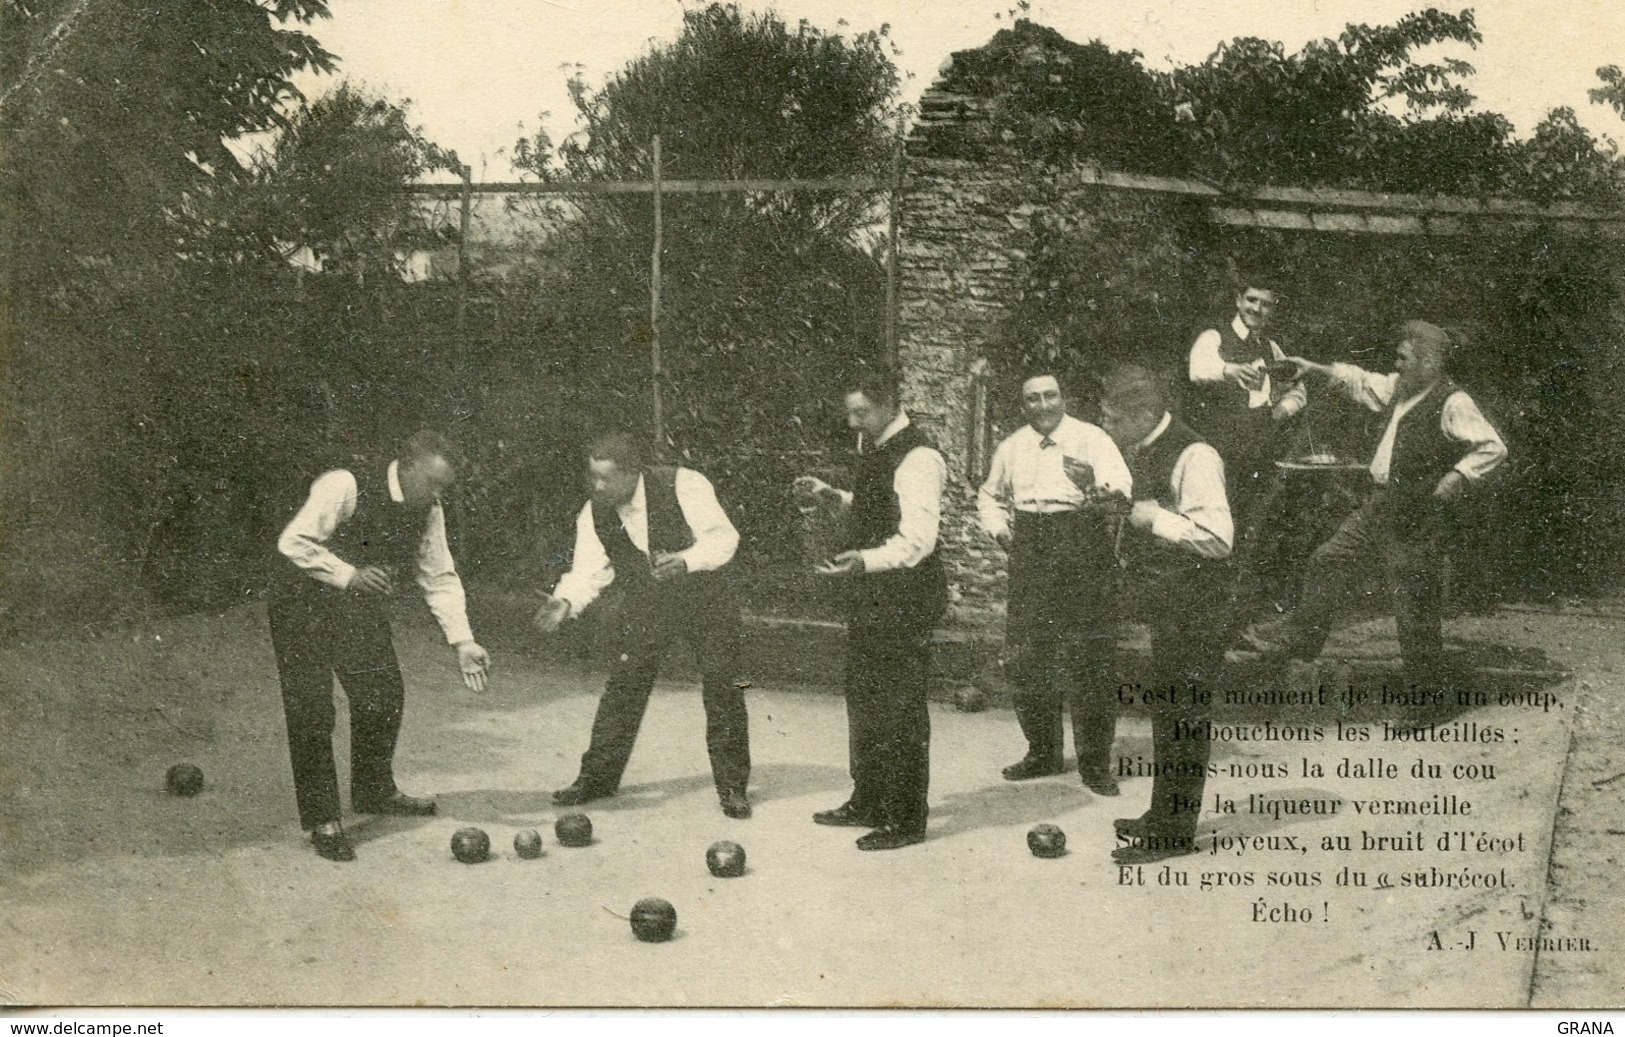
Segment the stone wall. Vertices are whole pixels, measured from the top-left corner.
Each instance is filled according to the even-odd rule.
[[[1225,254],[1277,254],[1305,290],[1287,306],[1293,345],[1310,357],[1386,364],[1391,358],[1390,330],[1398,320],[1421,315],[1467,328],[1479,340],[1463,380],[1504,418],[1521,457],[1485,505],[1487,558],[1533,596],[1609,586],[1625,578],[1625,521],[1615,517],[1625,453],[1595,440],[1586,430],[1617,425],[1625,373],[1619,350],[1625,335],[1625,238],[1614,215],[1592,213],[1589,224],[1526,212],[1514,221],[1488,211],[1475,232],[1434,237],[1430,219],[1410,221],[1423,232],[1369,233],[1382,212],[1478,203],[1331,192],[1262,191],[1251,202],[1264,216],[1303,215],[1306,231],[1227,225],[1218,193],[1196,185],[1080,168],[1067,173],[1025,167],[989,133],[984,101],[931,89],[909,139],[899,258],[899,360],[904,370],[904,406],[943,447],[950,473],[942,536],[951,582],[950,628],[968,636],[999,633],[1004,609],[1004,554],[979,530],[973,500],[998,434],[987,411],[1008,411],[1009,372],[997,369],[1015,337],[1048,320],[1033,304],[1034,277],[1047,253],[1033,229],[1059,210],[1073,222],[1076,241],[1093,243],[1116,271],[1097,299],[1069,300],[1108,348],[1133,337],[1153,364],[1177,366],[1197,321],[1218,318],[1230,291],[1219,283]],[[1134,277],[1172,293],[1162,327],[1144,320],[1127,336],[1120,329],[1138,316],[1123,298]],[[1369,207],[1353,234],[1319,228],[1340,207]],[[1328,400],[1323,420],[1338,420]]]
[[[999,191],[1013,171],[1001,164],[941,156],[933,152],[933,134],[958,123],[975,102],[931,90],[923,101],[921,118],[909,140],[907,169],[910,188],[903,205],[899,260],[899,361],[904,373],[903,402],[908,412],[941,445],[948,464],[949,482],[941,536],[949,571],[951,608],[949,626],[995,629],[1002,621],[1004,609],[1004,552],[981,531],[975,515],[975,494],[987,467],[986,448],[979,448],[975,365],[1006,315],[1007,303],[1021,289],[1024,274],[1019,229]]]

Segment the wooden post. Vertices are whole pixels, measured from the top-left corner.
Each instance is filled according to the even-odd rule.
[[[460,192],[460,224],[458,245],[457,298],[456,326],[460,339],[463,333],[466,304],[467,263],[467,241],[471,226],[472,173],[471,166],[465,164],[460,166],[461,187]]]
[[[885,356],[887,363],[896,364],[899,357],[899,264],[900,212],[903,189],[903,122],[899,115],[897,136],[894,145],[888,219],[888,250],[886,272]]]
[[[656,457],[664,451],[664,439],[662,404],[662,366],[660,332],[661,306],[661,256],[663,245],[661,171],[661,139],[657,133],[652,140],[653,245],[651,259],[650,335],[651,393],[652,423]]]

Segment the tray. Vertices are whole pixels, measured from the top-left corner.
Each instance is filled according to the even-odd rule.
[[[1365,463],[1344,461],[1335,461],[1327,462],[1296,460],[1276,460],[1275,465],[1279,468],[1291,471],[1323,471],[1330,472],[1349,471],[1347,472],[1368,470],[1369,465]]]

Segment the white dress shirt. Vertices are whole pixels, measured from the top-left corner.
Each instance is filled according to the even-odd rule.
[[[878,546],[860,551],[866,573],[915,567],[934,551],[938,540],[942,499],[947,477],[945,460],[938,450],[919,445],[905,456],[894,472],[893,485],[900,507],[899,530]],[[900,411],[875,441],[873,448],[879,448],[911,423],[905,412]],[[850,506],[853,498],[851,491],[840,490],[843,505]],[[871,449],[860,438],[859,454]]]
[[[1221,355],[1222,336],[1219,330],[1209,329],[1198,336],[1189,353],[1189,380],[1194,383],[1219,383],[1233,380]],[[1249,410],[1270,405],[1272,385],[1264,357],[1259,357],[1248,363],[1236,366],[1263,372],[1263,381],[1259,388],[1247,390]],[[1307,403],[1307,391],[1302,382],[1298,382],[1285,392],[1278,404],[1283,418],[1301,411]],[[1249,340],[1251,330],[1242,321],[1239,314],[1233,318],[1231,328],[1242,341]],[[1269,359],[1278,361],[1286,359],[1285,353],[1275,341],[1268,340]]]
[[[1231,554],[1234,534],[1233,520],[1227,497],[1223,462],[1217,451],[1206,443],[1198,442],[1187,447],[1176,461],[1171,477],[1177,507],[1171,510],[1158,504],[1149,530],[1152,535],[1177,547],[1207,558],[1223,559]],[[1154,443],[1172,423],[1171,415],[1166,412],[1158,425],[1138,446],[1142,450]],[[1156,494],[1143,487],[1144,500],[1153,501]]]
[[[313,482],[308,499],[279,536],[278,551],[313,579],[338,589],[348,588],[357,568],[336,555],[325,545],[339,527],[356,513],[358,492],[357,482],[352,472],[340,469],[324,473]],[[417,554],[416,581],[450,645],[474,640],[466,613],[465,593],[448,546],[443,508],[437,500],[429,509],[426,529]],[[388,493],[396,503],[405,501],[398,479],[398,462],[391,461],[387,471]]]
[[[1476,481],[1498,467],[1505,459],[1507,450],[1497,431],[1484,417],[1470,396],[1458,389],[1445,400],[1440,419],[1440,431],[1448,438],[1470,448],[1453,468],[1469,480]],[[1330,377],[1350,398],[1374,412],[1380,412],[1392,402],[1399,378],[1399,373],[1377,374],[1348,363],[1333,363]],[[1369,468],[1373,481],[1378,485],[1387,485],[1398,426],[1403,417],[1430,394],[1431,388],[1395,405]]]
[[[739,535],[718,501],[712,483],[701,473],[685,468],[676,469],[675,487],[678,503],[695,541],[689,548],[674,554],[685,561],[689,573],[718,570],[729,563],[737,553]],[[614,566],[597,534],[592,504],[590,500],[578,514],[572,568],[560,578],[553,595],[570,603],[569,616],[578,616],[615,580]],[[648,555],[649,547],[648,516],[645,480],[641,475],[631,499],[616,512],[633,546]]]
[[[1103,491],[1116,491],[1130,497],[1133,488],[1130,473],[1116,445],[1101,428],[1064,414],[1055,430],[1046,436],[1027,424],[1005,439],[995,450],[987,477],[977,493],[977,509],[982,526],[995,538],[1010,532],[1011,512],[1052,513],[1078,510],[1084,504],[1084,495],[1065,474],[1062,463],[1063,456],[1091,465],[1095,473],[1095,489]]]

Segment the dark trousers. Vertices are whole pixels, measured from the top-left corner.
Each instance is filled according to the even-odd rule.
[[[1110,535],[1091,517],[1074,511],[1049,515],[1017,513],[1009,561],[1006,654],[1016,685],[1014,708],[1032,759],[1057,762],[1064,756],[1063,705],[1070,705],[1079,770],[1087,777],[1109,773],[1117,710],[1111,671],[1113,620],[1110,608],[1113,579]]]
[[[1348,591],[1361,585],[1363,576],[1375,570],[1381,572],[1394,599],[1401,655],[1412,675],[1427,676],[1435,674],[1442,654],[1443,506],[1430,497],[1412,500],[1379,489],[1346,519],[1334,534],[1312,553],[1300,605],[1294,614],[1289,646],[1292,656],[1310,660],[1319,655],[1329,635],[1332,622]]]
[[[737,660],[741,626],[738,608],[717,587],[700,587],[681,577],[675,583],[628,595],[616,647],[616,658],[594,720],[589,746],[582,758],[578,783],[607,793],[618,788],[633,749],[664,654],[675,637],[686,638],[695,651],[702,678],[702,700],[706,718],[706,738],[713,778],[718,792],[747,790],[750,768],[748,719],[743,690],[738,686]]]
[[[340,803],[332,737],[336,717],[332,681],[336,675],[347,697],[350,712],[352,801],[385,799],[395,793],[392,764],[404,706],[404,689],[384,603],[317,589],[315,593],[273,596],[269,608],[270,629],[282,692],[298,812],[302,827],[309,830],[340,818]]]
[[[930,720],[927,706],[930,656],[929,639],[936,617],[908,616],[891,617],[868,611],[849,622],[845,664],[845,692],[849,729],[849,758],[853,790],[850,801],[859,812],[907,831],[924,832],[928,811]]]
[[[1194,836],[1201,808],[1212,741],[1205,736],[1193,737],[1191,729],[1212,715],[1211,701],[1222,694],[1216,686],[1224,660],[1225,630],[1217,609],[1201,607],[1197,602],[1168,598],[1167,609],[1150,623],[1152,667],[1158,690],[1177,689],[1174,703],[1159,702],[1152,710],[1152,733],[1155,774],[1150,807],[1145,820],[1157,833],[1186,839]],[[1194,687],[1210,694],[1206,704],[1190,694]]]

